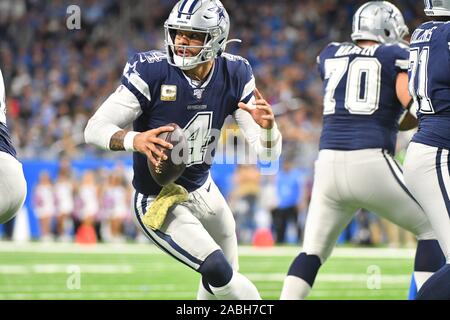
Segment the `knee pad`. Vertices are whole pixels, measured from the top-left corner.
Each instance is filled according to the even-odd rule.
[[[202,280],[203,284],[208,291],[211,291],[205,286],[205,282],[215,287],[221,287],[227,284],[231,279],[233,275],[233,271],[231,265],[226,259],[222,251],[218,250],[212,253],[207,257],[198,270],[202,275]]]

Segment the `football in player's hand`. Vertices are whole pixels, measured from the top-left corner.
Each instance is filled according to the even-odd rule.
[[[187,141],[182,129],[176,123],[171,123],[166,126],[171,126],[175,129],[170,132],[164,132],[158,135],[159,138],[173,145],[173,149],[169,149],[157,146],[167,156],[167,160],[160,159],[156,167],[151,161],[147,159],[147,163],[152,177],[159,185],[164,186],[177,180],[183,173],[186,167],[188,151],[188,146]]]

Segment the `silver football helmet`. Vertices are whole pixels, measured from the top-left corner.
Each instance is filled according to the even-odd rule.
[[[229,34],[230,22],[228,14],[221,2],[218,0],[180,0],[174,7],[164,25],[165,33],[165,44],[167,55],[168,63],[177,67],[183,70],[189,70],[196,66],[214,58],[219,55],[225,50],[227,43],[241,40],[227,40]],[[202,48],[197,56],[192,57],[180,56],[176,54],[175,45],[175,37],[178,30],[197,32],[202,32],[206,34],[203,46],[176,46],[179,48],[186,50],[190,48]]]
[[[399,9],[392,4],[386,1],[371,1],[361,6],[356,12],[353,18],[352,31],[351,37],[353,41],[360,40],[370,40],[382,43],[405,43],[404,37],[409,34],[409,30]]]
[[[427,16],[450,16],[450,0],[424,0],[425,6],[425,7],[424,11]]]

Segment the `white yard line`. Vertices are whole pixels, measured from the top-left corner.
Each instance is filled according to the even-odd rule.
[[[0,300],[13,299],[86,299],[103,299],[107,300],[116,299],[195,299],[196,295],[196,291],[181,291],[173,292],[175,291],[157,292],[116,292],[104,291],[88,293],[79,291],[66,291],[68,292],[48,293],[12,293],[4,294],[0,293]]]
[[[409,248],[342,248],[337,247],[333,251],[332,257],[361,258],[381,258],[379,257],[390,259],[409,258],[413,258],[415,253],[415,249]],[[240,247],[239,250],[240,255],[259,256],[297,256],[301,251],[301,247],[280,247],[266,248],[244,247]]]
[[[367,283],[368,279],[372,279],[373,275],[359,274],[320,274],[319,272],[316,282],[350,283]],[[282,273],[244,273],[251,281],[267,282],[271,281],[280,282],[284,281],[286,274]],[[409,284],[411,279],[411,275],[393,275],[385,274],[387,275],[380,274],[380,280],[381,284],[403,284],[401,283]]]
[[[371,297],[378,300],[380,298],[377,296],[382,296],[383,299],[389,299],[389,297],[395,297],[395,299],[406,300],[408,296],[408,289],[403,289],[387,290],[382,288],[379,290],[367,290],[369,289],[361,290],[350,289],[348,290],[321,290],[313,289],[309,297],[314,299],[315,298],[325,298],[330,300],[337,299],[344,299],[359,300],[372,299]],[[404,296],[403,299],[397,297],[403,293]],[[366,297],[368,298],[361,298]]]
[[[14,252],[31,253],[47,253],[84,254],[133,254],[152,255],[165,254],[152,244],[98,244],[91,246],[85,246],[69,243],[44,243],[34,242],[24,243],[0,242],[0,253],[10,253]],[[415,248],[338,248],[333,251],[333,257],[362,258],[410,259],[414,257],[415,252]],[[281,247],[259,248],[248,246],[239,246],[239,254],[242,256],[287,256],[294,257],[301,251],[301,247]]]
[[[51,243],[29,242],[20,243],[8,242],[0,242],[0,253],[3,252],[41,253],[48,253],[81,254],[145,254],[164,254],[152,244],[106,244],[82,245],[71,243]]]
[[[33,273],[38,274],[54,274],[58,273],[71,274],[78,272],[82,274],[84,273],[103,274],[115,274],[122,273],[129,274],[135,272],[134,268],[130,265],[120,265],[86,264],[80,264],[76,265],[72,264],[36,264],[27,266],[17,265],[0,265],[0,274],[29,274]]]
[[[83,281],[81,281],[81,290],[86,293],[95,292],[123,292],[121,291],[130,292],[151,292],[184,291],[191,289],[194,293],[196,288],[189,285],[179,284],[178,285],[172,284],[159,284],[157,285],[153,284],[145,285],[147,284],[137,285],[116,285],[112,284],[98,285],[83,285]],[[66,288],[65,283],[60,285],[50,284],[36,284],[32,285],[24,284],[4,285],[0,285],[0,293],[4,294],[9,292],[14,293],[36,293],[36,291],[47,292],[76,292],[79,290],[70,290]]]

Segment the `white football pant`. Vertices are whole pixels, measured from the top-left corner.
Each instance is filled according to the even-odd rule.
[[[135,214],[138,225],[146,235],[150,239],[161,249],[181,262],[196,270],[212,252],[221,249],[234,270],[238,271],[237,239],[235,231],[235,223],[233,215],[226,201],[210,176],[200,188],[189,194],[189,201],[171,208],[168,213],[164,223],[160,230],[155,231],[143,225],[142,218],[156,196],[147,197],[139,193],[135,193]]]
[[[321,150],[315,165],[315,175],[311,201],[306,222],[303,250],[307,255],[317,255],[323,264],[330,255],[340,234],[352,219],[357,209],[364,208],[385,218],[416,235],[419,240],[436,239],[425,214],[406,188],[400,167],[388,153],[381,149],[364,149],[352,151]]]
[[[26,183],[23,172],[22,165],[19,161],[9,154],[0,151],[0,223],[2,224],[12,219],[22,206],[25,200],[27,189]]]
[[[412,142],[408,146],[404,167],[405,171],[404,175],[406,184],[423,208],[432,226],[438,241],[446,257],[448,263],[450,263],[450,177],[450,159],[449,150]]]

